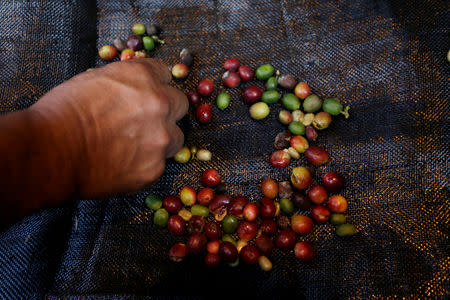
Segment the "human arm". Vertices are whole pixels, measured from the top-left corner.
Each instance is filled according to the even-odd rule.
[[[175,122],[184,116],[188,107],[187,100],[182,92],[168,85],[171,78],[166,67],[151,59],[142,59],[125,62],[114,63],[90,72],[82,73],[53,89],[28,109],[0,117],[0,155],[2,159],[0,177],[0,218],[2,223],[9,223],[40,208],[57,205],[70,198],[101,198],[125,192],[137,191],[157,180],[164,170],[165,158],[172,156],[183,145],[183,134]]]

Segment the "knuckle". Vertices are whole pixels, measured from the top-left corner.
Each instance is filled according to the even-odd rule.
[[[159,99],[158,102],[158,107],[157,107],[159,115],[165,118],[169,115],[171,110],[170,105],[168,101],[164,101],[167,99]]]
[[[161,63],[155,59],[153,58],[148,58],[146,59],[146,63],[148,63],[150,65],[151,69],[158,69],[161,65]]]
[[[166,148],[171,142],[171,137],[169,133],[166,129],[160,129],[155,140],[155,144],[162,148]]]
[[[134,75],[135,76],[146,76],[146,77],[150,76],[151,73],[149,68],[147,64],[137,61],[133,61],[129,64],[130,68],[130,73],[131,71]]]
[[[156,114],[164,118],[168,116],[171,110],[170,103],[167,97],[161,95],[163,94],[159,93],[152,93],[151,97],[150,97],[153,101],[152,106]]]
[[[168,66],[154,59],[152,59],[148,61],[150,63],[150,67],[153,72],[155,76],[161,77],[165,79],[168,77],[172,78],[171,77],[171,73],[169,70]]]
[[[131,60],[127,61],[122,61],[114,63],[109,64],[101,68],[105,71],[105,72],[111,76],[116,78],[120,78],[126,82],[130,82],[130,81],[134,82],[138,79],[143,80],[141,79],[147,80],[148,77],[151,76],[151,72],[149,70],[148,66],[137,61]]]

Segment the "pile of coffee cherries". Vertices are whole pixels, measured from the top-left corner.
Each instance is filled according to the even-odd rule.
[[[195,109],[195,116],[197,121],[201,124],[207,124],[211,122],[213,115],[213,113],[211,105],[207,103],[201,103],[202,98],[208,97],[212,95],[216,87],[213,81],[207,78],[203,78],[199,82],[196,88],[185,92],[191,106]],[[249,66],[241,65],[239,61],[235,58],[225,61],[224,67],[227,71],[222,75],[223,85],[228,88],[235,88],[243,81],[248,81],[254,78],[254,71]],[[191,61],[193,56],[189,49],[183,49],[180,53],[182,64],[178,64],[172,67],[172,75],[177,79],[185,79],[189,70],[187,66],[184,66],[183,62],[186,61],[185,57],[189,57],[188,62]],[[224,110],[231,104],[231,96],[225,91],[221,91],[216,98],[216,104],[219,109]],[[188,147],[184,146],[175,157],[188,157]],[[190,160],[183,159],[185,160],[174,159],[178,162],[187,162]],[[173,73],[175,68],[186,71]],[[182,76],[179,75],[180,72]]]
[[[295,77],[289,74],[280,75],[280,71],[275,71],[274,67],[269,64],[260,65],[254,72],[251,67],[244,65],[236,58],[230,58],[225,61],[224,66],[225,71],[222,77],[223,87],[236,88],[243,82],[249,81],[255,78],[259,80],[265,80],[265,91],[256,85],[248,85],[241,94],[246,103],[252,104],[249,109],[252,118],[258,120],[263,119],[269,115],[270,111],[269,105],[278,103],[280,99],[285,109],[280,111],[279,118],[281,123],[288,126],[288,130],[279,133],[275,138],[274,146],[277,150],[270,156],[270,162],[273,167],[280,168],[286,167],[292,159],[298,159],[303,152],[308,162],[314,165],[320,165],[326,163],[329,158],[328,153],[323,148],[316,146],[309,147],[309,142],[315,141],[318,136],[317,130],[322,130],[328,128],[332,121],[332,116],[343,114],[347,119],[349,107],[344,108],[342,104],[335,98],[328,98],[323,101],[316,95],[312,93],[310,88],[306,82],[298,82]],[[205,124],[210,122],[212,118],[212,110],[209,104],[199,104],[202,96],[206,97],[211,95],[215,88],[214,81],[207,79],[202,79],[196,89],[191,90],[186,93],[191,105],[196,107],[196,117],[199,122]],[[224,110],[230,105],[231,97],[225,90],[217,94],[216,103],[219,109]],[[278,86],[287,91],[282,97],[278,90]],[[190,53],[187,49],[182,50]]]
[[[252,118],[258,120],[266,118],[270,112],[269,105],[278,103],[280,99],[285,109],[280,111],[279,118],[281,123],[288,126],[288,130],[280,133],[276,136],[274,145],[277,150],[271,155],[270,162],[273,167],[280,168],[286,167],[292,158],[299,159],[301,153],[305,153],[306,160],[314,165],[320,165],[328,162],[328,155],[325,150],[317,146],[309,147],[308,141],[315,141],[318,136],[317,130],[322,130],[328,128],[332,121],[332,117],[341,114],[348,118],[349,107],[344,108],[342,104],[335,98],[328,98],[323,101],[316,95],[311,93],[311,89],[306,82],[298,82],[292,74],[282,74],[269,64],[260,65],[254,73],[248,66],[241,66],[238,58],[231,58],[225,61],[224,68],[228,69],[223,76],[223,84],[228,87],[237,87],[243,79],[250,80],[255,76],[257,80],[265,80],[265,89],[264,93],[257,85],[251,85],[244,89],[243,97],[246,102],[252,104],[249,110]],[[287,92],[282,96],[277,87],[283,88]],[[245,71],[242,75],[242,67]],[[235,74],[236,69],[239,75]],[[302,136],[306,135],[307,139]]]
[[[188,241],[175,243],[169,250],[170,259],[176,262],[184,261],[190,255],[204,255],[204,261],[207,266],[216,267],[223,263],[236,267],[240,261],[247,264],[259,264],[262,270],[267,271],[272,270],[272,264],[269,258],[275,248],[293,251],[295,256],[301,260],[308,261],[314,257],[314,250],[312,244],[300,238],[310,234],[314,227],[314,221],[318,224],[329,222],[336,225],[337,236],[349,236],[357,232],[354,226],[348,223],[345,213],[347,209],[347,200],[341,195],[328,196],[329,192],[338,192],[344,185],[342,176],[334,172],[329,172],[322,177],[323,185],[312,185],[312,177],[308,168],[298,167],[292,171],[291,181],[277,182],[269,178],[263,180],[261,184],[262,198],[257,202],[252,202],[243,195],[233,197],[228,194],[217,170],[208,168],[201,176],[203,187],[198,192],[189,186],[182,187],[177,195],[168,195],[162,199],[159,195],[151,194],[146,198],[146,205],[155,212],[153,220],[157,226],[166,227],[171,234],[186,237]],[[328,207],[322,205],[328,200]],[[311,208],[311,218],[307,215]]]
[[[295,94],[288,93],[283,96],[283,103],[286,108],[291,109],[295,109],[292,113],[287,110],[280,111],[279,116],[280,122],[288,126],[288,130],[281,132],[275,137],[274,146],[277,150],[271,155],[270,162],[273,167],[280,168],[284,168],[289,164],[291,159],[298,159],[303,152],[307,161],[312,164],[317,166],[327,162],[329,158],[328,154],[323,148],[316,146],[310,146],[309,143],[316,140],[318,136],[317,130],[322,130],[328,128],[332,120],[332,115],[336,116],[342,113],[347,119],[349,107],[343,108],[342,104],[334,98],[330,98],[323,101],[316,95],[312,94],[308,85],[304,81],[295,87]],[[301,107],[299,99],[304,99],[303,106],[305,113],[297,108]],[[324,111],[313,114],[322,108]]]
[[[108,61],[114,60],[120,54],[120,60],[122,61],[137,58],[146,58],[151,51],[155,50],[157,43],[164,44],[164,40],[159,39],[160,29],[156,24],[150,24],[146,26],[142,23],[137,23],[132,26],[132,35],[129,36],[126,41],[119,38],[114,39],[113,45],[106,45],[101,47],[98,52],[101,59]]]

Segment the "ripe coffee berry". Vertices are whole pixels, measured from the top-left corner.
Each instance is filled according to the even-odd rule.
[[[280,231],[276,237],[275,241],[278,248],[284,249],[293,248],[295,244],[296,239],[295,234],[291,229],[284,229]]]
[[[237,58],[233,57],[234,58],[227,59],[224,64],[224,67],[226,70],[234,72],[237,71],[240,66],[240,62]]]
[[[203,96],[207,96],[211,95],[214,89],[214,82],[208,79],[204,79],[200,81],[197,88],[198,93]]]
[[[246,82],[251,80],[254,76],[254,72],[249,66],[243,65],[239,67],[238,71],[240,78],[241,76],[242,81]]]
[[[254,85],[249,85],[243,92],[243,96],[246,102],[248,103],[252,103],[256,102],[261,99],[262,93],[261,89],[258,86]]]
[[[311,244],[305,241],[296,243],[294,248],[294,252],[296,257],[304,261],[309,261],[313,258],[314,254],[314,252],[313,248]]]
[[[177,215],[171,215],[168,221],[168,230],[174,235],[181,235],[184,233],[185,227],[185,222],[183,218],[181,216]]]
[[[202,184],[206,186],[207,187],[213,187],[217,186],[220,182],[221,179],[219,174],[217,170],[213,169],[208,169],[202,174],[201,179]]]
[[[241,249],[240,256],[243,262],[247,263],[248,264],[253,264],[257,262],[260,256],[258,249],[254,246],[250,245],[246,245]]]
[[[211,122],[212,118],[212,110],[210,105],[208,104],[201,104],[203,105],[199,105],[196,110],[196,117],[199,122],[203,124],[207,124],[207,123]]]
[[[186,95],[188,99],[190,104],[195,106],[199,104],[200,102],[200,97],[199,93],[195,90],[191,90],[187,92]]]

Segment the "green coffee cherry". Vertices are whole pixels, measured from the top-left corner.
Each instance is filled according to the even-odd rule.
[[[269,90],[271,91],[267,91],[262,94],[262,101],[266,103],[271,104],[278,102],[278,101],[280,98],[280,94],[275,90]]]
[[[328,98],[327,100],[326,98],[323,104],[323,110],[327,112],[332,115],[336,116],[339,115],[343,108],[342,104],[336,99],[332,98]]]
[[[334,225],[338,225],[346,223],[346,221],[347,217],[343,214],[339,214],[333,213],[330,218],[330,223]]]
[[[144,35],[146,31],[146,28],[144,24],[140,23],[135,23],[137,24],[134,24],[132,28],[132,32],[137,35]]]
[[[343,114],[346,118],[350,117],[348,112],[350,108],[348,106],[344,109],[343,110],[343,106],[337,99],[333,98],[329,98],[324,100],[322,110],[334,116],[336,116],[340,114]]]
[[[304,135],[306,130],[304,125],[300,122],[299,122],[294,121],[290,123],[288,127],[289,131],[294,135]]]
[[[153,221],[155,222],[153,223],[160,227],[164,227],[166,226],[168,222],[169,216],[168,212],[163,208],[160,208],[155,212]]]
[[[274,73],[274,68],[269,64],[264,64],[257,68],[255,73],[258,80],[266,80],[270,78]]]
[[[154,50],[155,46],[155,41],[150,37],[146,36],[142,38],[144,48],[146,49],[144,50],[150,51]]]
[[[197,204],[196,204],[191,207],[191,214],[194,215],[198,216],[207,217],[209,214],[209,208],[205,206]]]
[[[258,120],[263,119],[269,115],[270,111],[270,109],[268,105],[264,102],[260,102],[253,104],[250,108],[250,114],[252,118]]]
[[[294,94],[290,93],[287,93],[283,96],[282,101],[282,102],[285,108],[292,111],[297,110],[300,108],[300,100]]]
[[[174,160],[179,163],[186,163],[190,160],[191,156],[191,154],[190,149],[186,146],[185,146],[179,150],[174,156]]]
[[[342,224],[337,226],[336,230],[336,234],[341,237],[350,236],[355,234],[358,232],[354,225],[346,223],[347,224]]]
[[[284,213],[289,215],[293,213],[294,211],[294,206],[291,200],[286,198],[284,198],[280,200],[280,207],[281,209]]]
[[[276,77],[271,77],[265,82],[266,91],[276,90],[276,89],[278,85],[278,78]]]
[[[239,225],[239,222],[236,216],[232,215],[229,215],[225,216],[222,222],[223,231],[226,233],[230,234],[234,233],[237,229]]]
[[[222,240],[223,242],[228,241],[226,242],[231,242],[235,247],[237,243],[234,239],[230,234],[225,234],[224,236],[223,234]]]
[[[147,207],[153,210],[158,210],[162,205],[162,197],[156,194],[152,193],[148,195],[145,200],[145,205],[146,203]]]
[[[316,95],[314,94],[309,96],[304,100],[303,105],[303,107],[304,111],[308,113],[312,113],[316,112],[320,110],[322,106],[322,100]]]
[[[217,107],[222,110],[226,109],[230,104],[231,100],[230,95],[226,92],[222,92],[217,96],[216,101]]]

